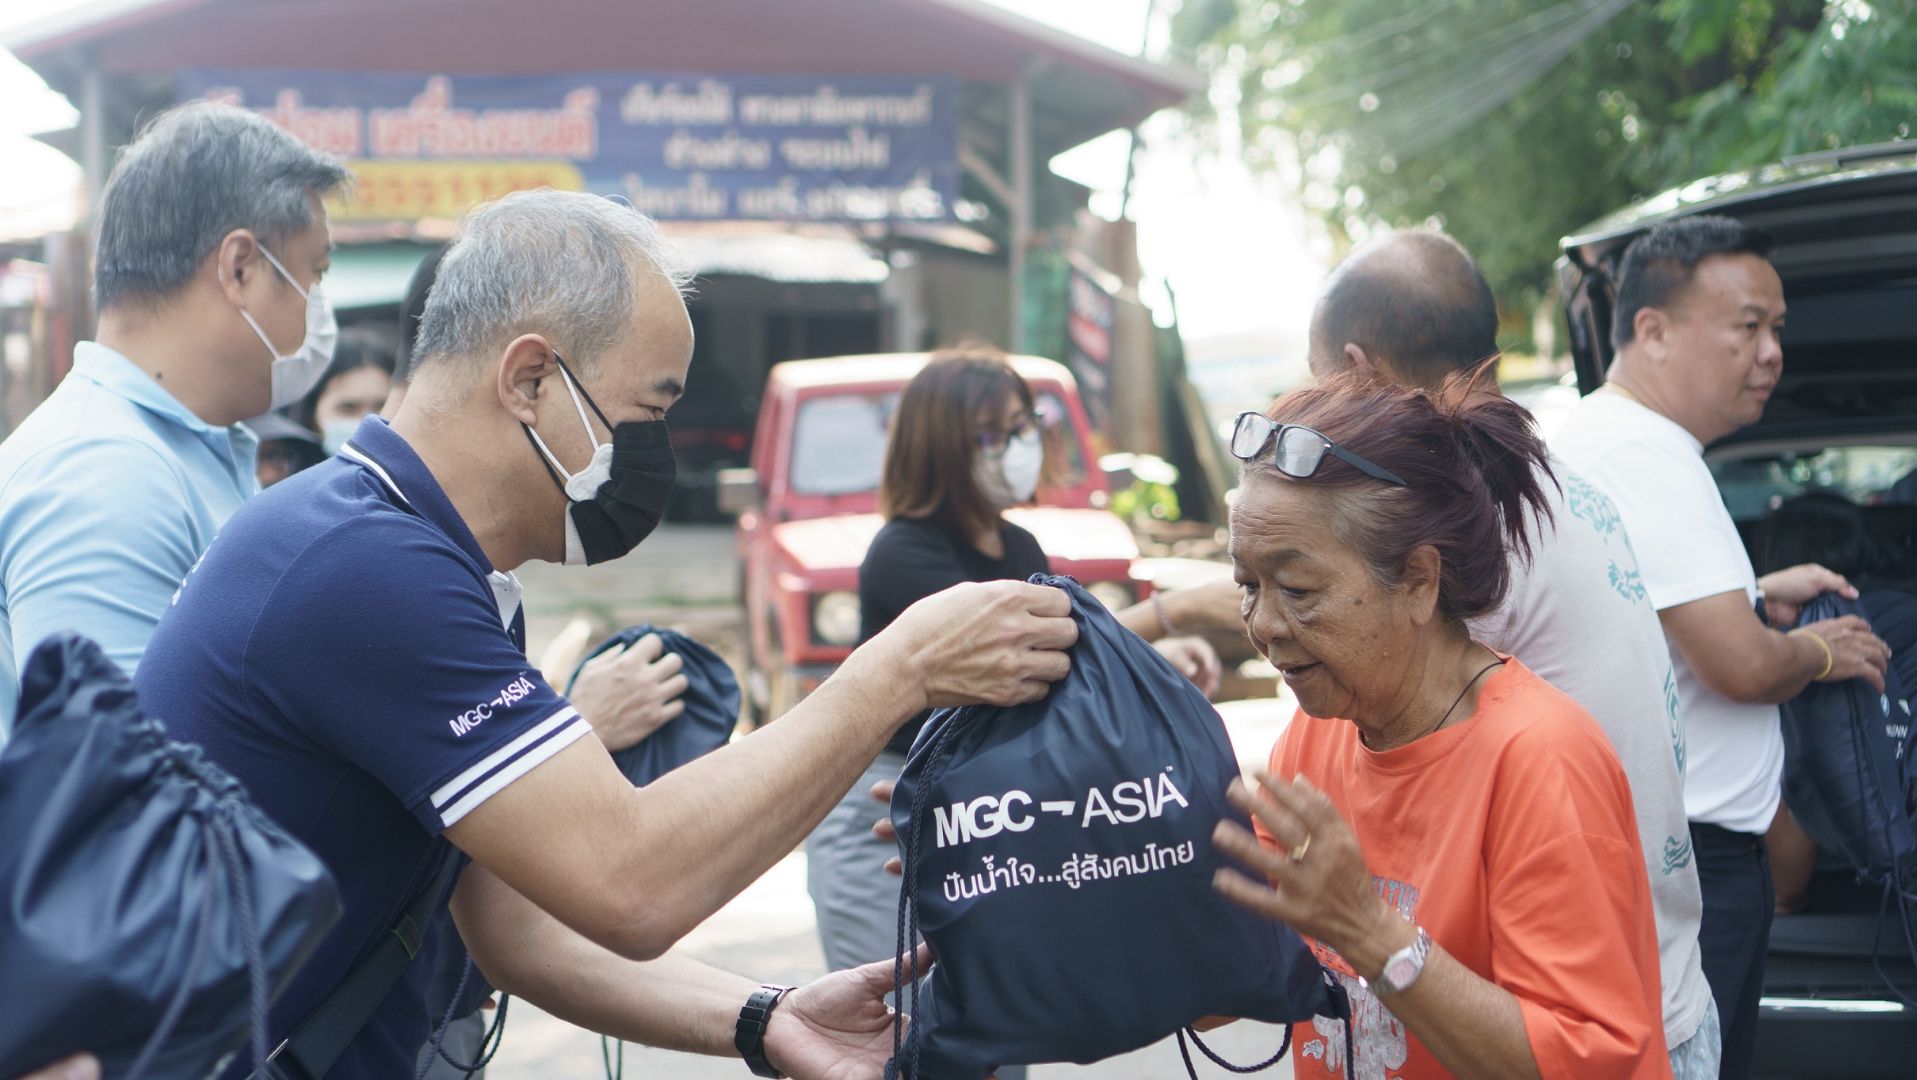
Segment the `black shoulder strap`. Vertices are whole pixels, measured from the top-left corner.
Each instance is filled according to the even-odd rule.
[[[444,894],[459,860],[452,844],[440,840],[426,865],[438,864],[427,887],[367,954],[345,975],[272,1054],[264,1070],[255,1072],[248,1080],[320,1080],[376,1012],[423,944],[425,927]]]

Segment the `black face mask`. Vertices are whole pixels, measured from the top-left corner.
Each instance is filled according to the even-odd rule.
[[[613,426],[555,351],[554,356],[595,449],[592,461],[580,472],[568,474],[529,425],[521,425],[557,485],[568,498],[566,565],[599,564],[627,555],[654,530],[662,519],[677,471],[666,421],[626,422]],[[611,443],[600,444],[581,404],[581,399],[612,433]]]

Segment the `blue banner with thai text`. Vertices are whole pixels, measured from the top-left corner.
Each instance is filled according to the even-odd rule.
[[[958,192],[958,87],[953,80],[885,77],[618,73],[489,76],[281,70],[188,69],[177,76],[178,100],[216,99],[253,109],[311,145],[349,160],[358,180],[356,194],[334,207],[335,216],[368,221],[450,217],[473,204],[518,189],[545,186],[623,195],[652,217],[680,220],[929,221],[950,219]]]

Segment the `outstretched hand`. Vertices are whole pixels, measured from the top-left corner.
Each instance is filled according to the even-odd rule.
[[[1219,869],[1213,882],[1218,892],[1243,907],[1283,923],[1342,952],[1353,942],[1373,933],[1385,908],[1372,884],[1357,838],[1330,799],[1302,776],[1285,783],[1261,772],[1256,774],[1257,794],[1235,779],[1226,792],[1230,803],[1251,815],[1276,842],[1272,848],[1232,821],[1220,821],[1214,835],[1214,846],[1261,877],[1256,881],[1235,869]]]
[[[1244,589],[1227,574],[1205,584],[1166,592],[1164,602],[1177,629],[1182,633],[1209,631],[1236,635],[1243,632],[1243,614]]]
[[[893,1052],[894,1011],[884,999],[893,992],[895,961],[888,960],[827,975],[788,994],[771,1016],[765,1036],[766,1057],[780,1071],[795,1080],[878,1080]],[[923,973],[931,964],[931,952],[922,944],[917,951],[918,970]]]
[[[1891,654],[1891,648],[1873,632],[1866,620],[1847,615],[1811,623],[1799,631],[1817,636],[1829,650],[1830,667],[1821,681],[1838,682],[1861,678],[1880,694],[1885,691],[1885,675]]]
[[[1218,654],[1204,638],[1195,636],[1161,638],[1151,646],[1169,661],[1173,667],[1209,699],[1217,692],[1221,679],[1222,665]]]

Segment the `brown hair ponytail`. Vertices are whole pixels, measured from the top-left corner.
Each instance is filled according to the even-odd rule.
[[[1473,371],[1456,373],[1431,390],[1386,383],[1350,371],[1280,398],[1267,413],[1275,422],[1304,425],[1407,480],[1402,488],[1369,477],[1329,456],[1312,478],[1292,481],[1325,489],[1331,497],[1333,533],[1365,557],[1376,577],[1388,586],[1396,583],[1412,550],[1427,544],[1436,548],[1442,561],[1438,604],[1443,615],[1462,622],[1496,610],[1509,588],[1511,555],[1528,561],[1531,554],[1526,515],[1548,523],[1550,512],[1544,484],[1555,483],[1547,452],[1525,409],[1498,394],[1487,376],[1488,363]],[[1264,459],[1245,468],[1274,469]]]

